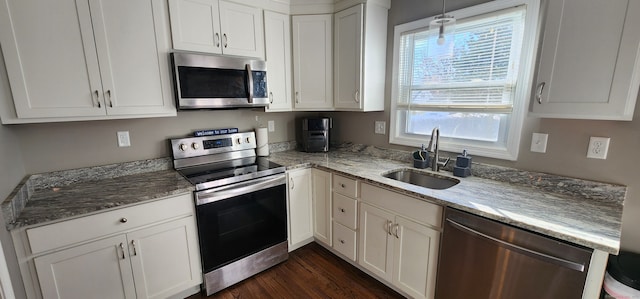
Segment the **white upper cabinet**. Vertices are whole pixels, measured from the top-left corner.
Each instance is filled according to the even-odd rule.
[[[384,111],[384,90],[385,82],[387,17],[389,7],[385,7],[372,3],[357,5],[339,12],[335,14],[334,24],[335,28],[334,37],[334,107],[338,110],[365,111]]]
[[[251,57],[264,58],[264,29],[262,9],[220,0],[169,0],[173,43],[174,49]]]
[[[269,112],[278,111],[292,111],[291,90],[291,39],[290,20],[288,15],[267,11],[264,12],[265,34],[265,42],[267,70],[267,79],[269,91],[269,104],[265,110]]]
[[[294,109],[299,110],[333,110],[333,72],[332,67],[333,63],[332,54],[332,14],[323,14],[321,15],[304,15],[292,17],[294,80]]]
[[[176,112],[172,97],[167,53],[169,46],[166,2],[158,0],[112,1],[90,0],[81,1],[67,0],[46,1],[26,0],[4,0],[0,8],[0,38],[14,103],[4,102],[3,123],[15,123],[159,116],[175,116]],[[14,109],[15,115],[7,114]]]
[[[541,117],[582,119],[627,120],[632,119],[640,83],[640,36],[637,31],[640,26],[640,1],[628,0],[559,0],[548,2],[546,22],[535,92],[531,105],[532,114]]]
[[[218,0],[169,0],[169,5],[171,22],[172,40],[174,49],[186,50],[222,54]]]

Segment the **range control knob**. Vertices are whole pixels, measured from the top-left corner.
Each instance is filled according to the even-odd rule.
[[[181,144],[180,143],[179,148],[181,151],[186,151],[188,149],[188,145],[186,144]]]
[[[191,144],[193,145],[191,145],[194,150],[197,150],[199,148],[199,144],[195,142],[193,143]]]
[[[237,144],[241,144],[242,143],[242,139],[241,138],[237,138],[236,141]]]

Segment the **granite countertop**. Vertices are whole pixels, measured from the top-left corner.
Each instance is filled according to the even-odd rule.
[[[363,147],[322,153],[303,153],[295,151],[274,152],[268,157],[271,161],[284,165],[290,169],[299,167],[312,166],[350,177],[374,185],[438,204],[455,208],[563,240],[615,254],[619,251],[621,234],[622,204],[626,191],[624,186],[580,180],[539,173],[534,173],[499,167],[485,166],[474,163],[472,169],[474,176],[459,179],[460,183],[448,189],[442,190],[429,189],[383,177],[383,173],[402,168],[413,168],[411,163],[387,158],[378,158],[375,147]],[[452,176],[451,172],[442,170],[438,174]]]
[[[376,148],[369,146],[348,145],[328,153],[301,153],[286,146],[282,152],[272,152],[268,159],[292,169],[311,166],[350,177],[374,185],[438,204],[451,207],[588,247],[615,254],[619,251],[621,231],[622,207],[626,192],[626,186],[594,182],[474,163],[472,169],[474,176],[459,179],[460,184],[444,190],[433,190],[385,178],[382,174],[399,168],[411,168],[408,152]],[[102,210],[126,206],[193,191],[194,187],[178,173],[174,171],[169,158],[131,162],[28,176],[2,204],[2,212],[9,230],[92,214]],[[442,170],[439,174],[451,177],[451,172]]]
[[[92,214],[106,209],[117,208],[146,202],[163,198],[169,196],[193,192],[194,187],[178,173],[172,169],[168,159],[156,159],[65,171],[53,173],[32,175],[26,178],[2,205],[2,211],[9,230]]]

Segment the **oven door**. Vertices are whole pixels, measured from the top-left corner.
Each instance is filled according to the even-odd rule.
[[[284,173],[217,188],[196,192],[196,212],[204,272],[208,272],[219,268],[279,243],[286,242],[287,238],[286,205],[286,181]]]

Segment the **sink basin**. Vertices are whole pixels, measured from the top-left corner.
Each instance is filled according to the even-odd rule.
[[[383,174],[384,177],[411,184],[431,189],[435,189],[440,190],[449,188],[458,184],[460,181],[454,178],[447,177],[431,173],[421,171],[417,171],[412,169],[399,169],[401,170],[396,170]]]

